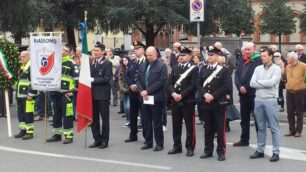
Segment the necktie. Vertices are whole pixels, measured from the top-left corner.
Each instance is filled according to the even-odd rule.
[[[94,62],[95,66],[96,67],[98,63],[98,62],[97,58],[96,60],[95,58],[95,64]]]
[[[148,80],[150,73],[151,64],[150,63],[147,67],[147,68],[145,76],[145,82],[147,88],[148,86]]]

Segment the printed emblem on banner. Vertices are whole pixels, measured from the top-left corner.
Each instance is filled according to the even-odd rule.
[[[44,49],[42,50],[40,50],[37,52],[38,56],[37,60],[38,60],[39,71],[42,76],[43,74],[43,76],[49,73],[53,67],[54,64],[55,52],[50,50]]]

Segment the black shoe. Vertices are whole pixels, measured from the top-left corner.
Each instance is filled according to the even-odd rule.
[[[104,149],[108,147],[108,143],[102,142],[102,143],[99,147],[99,149]]]
[[[277,154],[273,153],[272,157],[270,158],[270,162],[275,162],[279,161],[279,154]]]
[[[168,153],[170,155],[178,153],[182,153],[182,148],[175,148],[171,149]]]
[[[249,143],[242,142],[241,140],[233,144],[233,146],[249,146]]]
[[[264,153],[262,153],[257,151],[252,155],[249,157],[252,159],[263,158],[264,157]]]
[[[224,161],[225,159],[225,155],[221,154],[219,155],[218,156],[218,161]]]
[[[114,103],[113,106],[117,106],[117,103]]]
[[[145,144],[141,147],[141,150],[144,150],[152,148],[154,146]]]
[[[71,144],[73,141],[73,139],[71,138],[65,138],[63,142],[63,144]]]
[[[116,112],[119,114],[125,113],[122,111],[118,111],[120,112]]]
[[[54,142],[61,141],[62,140],[61,135],[56,134],[55,133],[52,137],[47,139],[46,142]]]
[[[155,152],[163,150],[163,147],[159,146],[157,146],[152,150]]]
[[[136,136],[136,138],[129,137],[125,140],[123,141],[126,142],[133,142],[138,140]]]
[[[14,135],[14,138],[22,138],[24,135],[25,137],[26,131],[27,130],[20,130],[20,132]]]
[[[204,152],[200,157],[202,159],[204,159],[212,157],[212,153],[208,153]]]
[[[281,107],[279,111],[280,112],[284,112],[284,107]]]
[[[89,148],[95,148],[100,146],[101,144],[101,142],[95,141],[93,144],[89,145]]]
[[[25,134],[22,138],[22,140],[26,140],[33,139],[33,134]]]
[[[188,157],[190,157],[194,155],[194,151],[190,149],[188,149],[186,155]]]

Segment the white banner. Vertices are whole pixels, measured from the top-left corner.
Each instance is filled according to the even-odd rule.
[[[62,59],[62,38],[53,36],[30,36],[31,66],[31,83],[32,89],[36,90],[45,91],[52,91],[59,90],[61,85],[61,81]]]

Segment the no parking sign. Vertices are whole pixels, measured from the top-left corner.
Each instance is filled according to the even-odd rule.
[[[190,0],[190,21],[193,22],[203,22],[204,20],[204,0]]]

